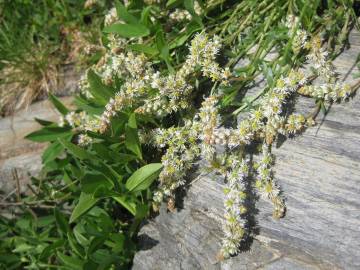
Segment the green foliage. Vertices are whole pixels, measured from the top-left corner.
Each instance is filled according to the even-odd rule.
[[[15,220],[2,217],[0,221],[0,233],[2,237],[0,244],[0,266],[9,269],[19,269],[23,267],[42,268],[58,265],[58,269],[128,269],[133,255],[136,249],[136,233],[142,220],[148,216],[150,207],[148,191],[159,173],[162,165],[158,162],[145,165],[141,153],[135,114],[123,115],[126,124],[118,127],[117,135],[98,138],[99,142],[85,149],[76,144],[78,135],[68,126],[59,127],[54,123],[46,122],[43,128],[28,135],[27,138],[39,142],[50,142],[43,155],[44,180],[33,179],[33,186],[38,187],[37,194],[24,199],[23,212],[22,217]],[[52,101],[60,113],[65,111],[64,105],[53,96]],[[91,106],[90,102],[85,106]]]
[[[350,22],[354,15],[350,3],[325,5],[323,1],[231,1],[212,1],[208,3],[198,1],[202,9],[202,14],[197,14],[193,0],[170,0],[165,3],[147,5],[141,1],[130,1],[127,7],[115,0],[116,11],[119,20],[104,28],[103,41],[110,51],[112,34],[119,38],[127,38],[121,50],[144,53],[161,75],[174,74],[183,65],[188,53],[189,40],[200,31],[219,35],[224,45],[220,61],[232,70],[231,85],[220,85],[201,75],[200,69],[195,68],[193,74],[187,78],[196,91],[190,95],[192,109],[186,110],[180,107],[165,117],[136,114],[136,104],[122,107],[109,118],[109,128],[101,132],[91,131],[82,124],[72,124],[68,121],[63,125],[37,119],[43,128],[26,136],[31,141],[49,143],[42,156],[43,168],[41,179],[33,178],[32,186],[36,188],[33,195],[24,197],[17,203],[18,209],[11,218],[0,217],[0,268],[11,269],[129,269],[136,249],[136,238],[141,222],[150,215],[155,182],[164,166],[160,162],[164,150],[155,150],[146,142],[140,140],[139,130],[143,131],[176,126],[173,131],[188,135],[189,131],[182,127],[185,120],[192,119],[203,96],[215,93],[221,94],[220,110],[225,111],[227,119],[234,120],[236,114],[259,107],[257,100],[270,91],[281,76],[289,73],[290,69],[300,67],[306,59],[291,48],[294,37],[290,37],[283,24],[287,14],[297,14],[305,30],[312,34],[318,32],[334,35],[345,31],[346,21]],[[116,99],[115,94],[124,84],[127,79],[119,76],[107,83],[95,66],[87,72],[89,96],[82,94],[75,99],[76,108],[75,114],[85,112],[94,119],[102,119],[104,111],[108,111],[109,100]],[[51,7],[56,19],[53,26],[51,16],[45,19],[29,16],[30,11],[26,11],[25,19],[36,25],[33,30],[25,29],[32,39],[40,39],[42,34],[41,25],[48,24],[46,31],[54,32],[51,41],[60,38],[51,27],[58,27],[60,22],[78,22],[85,14],[74,12],[73,8],[78,7],[78,1],[49,1],[37,6],[35,10]],[[254,84],[254,77],[263,74],[267,84],[262,91],[252,97],[245,97],[244,92]],[[191,19],[178,22],[169,21],[166,16],[177,8],[184,9],[191,15]],[[180,152],[190,144],[197,144],[197,138],[187,141],[174,135],[175,147]],[[50,95],[50,100],[62,116],[69,116],[69,110],[54,96]],[[9,17],[9,7],[19,8],[19,3],[35,8],[33,2],[16,0],[14,6],[9,4],[6,8]],[[333,39],[329,44],[331,57],[335,56],[337,46],[344,44]],[[274,47],[280,54],[270,60],[265,57]],[[236,65],[240,59],[246,59],[248,63],[240,67]],[[154,89],[142,89],[152,97]],[[176,178],[183,175],[171,168]],[[327,14],[327,21],[320,17],[323,12]],[[84,143],[84,136],[91,140],[90,144]],[[5,39],[9,36],[2,34],[5,43],[12,44]],[[182,160],[175,160],[181,168]],[[191,155],[196,155],[189,151],[183,154]],[[143,100],[134,100],[142,105]],[[12,26],[15,30],[20,26]]]

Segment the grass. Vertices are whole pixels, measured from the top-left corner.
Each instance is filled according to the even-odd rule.
[[[25,107],[33,101],[46,94],[57,89],[62,66],[68,64],[76,65],[77,67],[86,66],[97,60],[97,55],[90,57],[83,51],[95,51],[101,43],[101,34],[100,27],[106,9],[110,6],[110,1],[97,1],[97,5],[84,5],[90,1],[78,0],[37,0],[33,1],[27,0],[2,0],[0,6],[0,111],[3,116],[21,108]]]

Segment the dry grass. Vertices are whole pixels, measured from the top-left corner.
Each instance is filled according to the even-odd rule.
[[[58,59],[52,55],[39,53],[37,52],[42,52],[42,48],[37,48],[27,54],[24,60],[14,63],[10,63],[3,68],[0,77],[0,107],[2,115],[8,115],[22,108],[26,107],[34,101],[44,96],[51,91],[56,90],[58,85]]]

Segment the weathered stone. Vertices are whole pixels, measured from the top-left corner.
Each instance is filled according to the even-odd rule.
[[[334,105],[326,116],[320,113],[317,126],[310,128],[301,136],[287,140],[278,148],[273,150],[276,156],[276,178],[281,186],[287,201],[287,214],[282,220],[272,219],[272,207],[270,203],[261,199],[254,198],[249,217],[253,239],[248,239],[242,253],[225,261],[219,261],[217,257],[222,235],[221,226],[223,211],[223,202],[222,181],[215,175],[201,175],[191,184],[184,199],[183,208],[179,208],[176,213],[168,213],[165,208],[161,209],[160,214],[141,228],[140,246],[144,248],[135,255],[133,270],[168,269],[281,269],[360,269],[360,109],[360,97],[358,93],[350,102]],[[341,78],[352,84],[356,80],[351,76],[354,72],[353,64],[360,50],[360,34],[354,30],[350,36],[351,47],[334,61]],[[296,107],[296,111],[309,111],[314,107],[313,100],[301,98]]]
[[[35,175],[41,170],[41,155],[47,144],[41,143],[37,143],[24,139],[25,136],[41,127],[34,119],[35,118],[45,119],[49,121],[57,121],[59,116],[58,112],[49,101],[42,101],[33,104],[27,109],[17,112],[13,116],[0,119],[0,191],[6,194],[13,191],[16,184],[13,173],[15,169],[20,183],[21,191],[26,191],[26,186],[30,180],[30,175]],[[60,99],[65,105],[69,106],[73,98],[68,97]]]

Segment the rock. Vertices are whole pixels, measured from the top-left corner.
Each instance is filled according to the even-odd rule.
[[[16,169],[22,191],[26,191],[26,186],[30,180],[30,175],[35,175],[41,170],[41,155],[46,145],[46,144],[37,143],[24,139],[25,136],[41,127],[38,123],[34,121],[34,118],[38,118],[53,121],[57,121],[59,116],[58,112],[54,109],[52,104],[48,101],[42,101],[33,104],[27,109],[22,110],[14,114],[13,116],[0,119],[0,190],[6,194],[13,191],[15,188],[15,180],[13,176],[14,169]],[[70,105],[72,98],[69,97],[65,98],[60,99],[66,106]]]
[[[182,208],[171,214],[163,207],[159,215],[141,228],[139,242],[141,249],[135,256],[133,270],[192,269],[222,269],[226,270],[257,269],[360,269],[360,95],[358,94],[348,102],[334,105],[326,116],[320,114],[317,119],[319,124],[294,139],[288,139],[278,148],[273,150],[276,156],[275,176],[283,190],[287,205],[287,214],[282,220],[272,219],[272,207],[270,203],[254,196],[249,217],[253,237],[247,240],[241,253],[225,261],[218,260],[217,256],[221,243],[222,232],[221,227],[223,212],[223,180],[214,175],[201,175],[190,184]],[[351,48],[338,57],[334,62],[342,78],[349,83],[353,83],[353,64],[360,50],[360,34],[354,30],[350,36]],[[308,107],[313,107],[313,102],[306,99],[300,99],[296,111],[306,111]]]

